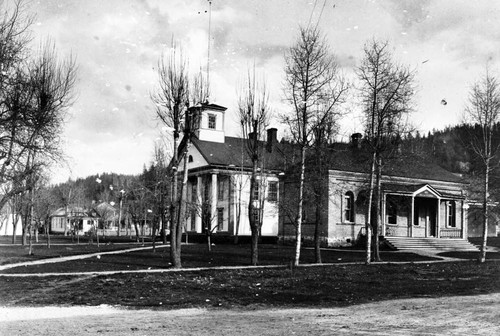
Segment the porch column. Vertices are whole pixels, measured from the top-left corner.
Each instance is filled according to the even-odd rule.
[[[195,230],[198,234],[202,232],[202,214],[203,210],[202,193],[202,176],[198,174],[197,178],[196,199],[196,206],[198,207],[198,211],[196,211],[195,218]]]
[[[439,197],[437,200],[438,207],[437,208],[436,231],[436,233],[435,234],[436,238],[440,238],[440,232],[441,214],[441,200]]]
[[[379,236],[381,233],[385,238],[386,234],[386,201],[387,195],[384,193],[382,196],[381,218],[381,220],[382,227],[381,228],[381,232],[379,232]]]
[[[461,209],[462,219],[461,223],[462,227],[461,232],[461,237],[462,239],[466,239],[468,236],[468,213],[469,205],[464,201],[462,201],[461,204],[462,205]]]
[[[415,214],[415,198],[413,195],[411,198],[411,206],[409,222],[409,237],[413,237],[413,229]]]
[[[211,223],[211,227],[212,227],[214,234],[217,230],[218,229],[213,229],[215,227],[217,218],[217,174],[213,173],[212,172],[211,181],[211,186],[212,184],[211,193],[211,219],[210,217]]]

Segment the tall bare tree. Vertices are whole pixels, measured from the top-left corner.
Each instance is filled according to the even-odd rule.
[[[9,186],[0,199],[1,206],[13,195],[32,190],[41,168],[46,167],[48,163],[61,159],[59,135],[64,124],[66,109],[72,104],[74,97],[73,92],[76,79],[76,65],[73,57],[61,60],[57,55],[54,44],[49,41],[41,45],[38,53],[27,49],[31,38],[28,31],[34,17],[27,15],[27,2],[20,0],[7,9],[1,8],[0,31],[0,103],[0,183]],[[4,7],[5,3],[1,3],[0,7]]]
[[[258,265],[258,242],[262,224],[262,209],[260,200],[263,190],[259,186],[258,175],[259,164],[263,164],[263,151],[262,138],[269,123],[270,116],[269,95],[264,80],[258,82],[255,77],[255,67],[252,73],[248,72],[245,84],[239,95],[238,102],[238,113],[242,134],[246,144],[246,150],[251,160],[252,168],[250,179],[250,189],[248,205],[248,215],[251,231],[251,261],[252,265]]]
[[[496,76],[492,75],[487,68],[485,75],[472,86],[469,95],[469,101],[465,111],[465,122],[479,128],[479,133],[471,132],[471,141],[470,145],[482,164],[483,168],[482,209],[483,224],[482,237],[482,242],[478,259],[481,263],[485,261],[488,232],[488,227],[490,212],[489,205],[490,201],[490,175],[493,168],[493,160],[497,157],[500,144],[494,142],[494,126],[500,122],[500,84]]]
[[[383,160],[383,153],[395,148],[403,133],[408,130],[407,125],[407,116],[412,110],[412,100],[415,90],[414,84],[415,78],[415,71],[404,65],[397,63],[394,58],[387,41],[380,41],[373,39],[364,45],[364,57],[356,72],[360,83],[360,93],[365,115],[365,141],[369,146],[372,156],[369,181],[368,205],[366,215],[366,234],[367,238],[366,257],[366,263],[369,264],[373,260],[380,260],[378,241],[381,218],[381,180]],[[374,254],[373,259],[371,254],[372,242],[372,235]]]
[[[292,136],[301,149],[300,177],[297,209],[295,221],[296,235],[295,265],[299,265],[302,233],[301,232],[303,213],[304,184],[306,164],[306,152],[314,140],[314,129],[319,125],[323,125],[327,119],[331,118],[341,100],[345,92],[343,82],[339,80],[338,66],[322,33],[317,27],[308,26],[307,28],[300,27],[298,39],[285,55],[285,82],[284,89],[285,97],[294,109],[290,114],[283,117],[283,121],[289,125]],[[322,107],[321,113],[317,113],[317,105]]]
[[[208,84],[200,73],[190,82],[187,60],[179,50],[173,46],[169,54],[163,54],[158,63],[159,90],[150,97],[156,105],[157,116],[164,124],[173,129],[173,152],[171,165],[172,173],[172,187],[170,207],[170,224],[171,262],[174,268],[181,268],[181,247],[182,229],[184,225],[184,214],[187,208],[186,204],[187,190],[187,154],[189,150],[191,137],[198,125],[197,119],[202,110],[202,105],[208,98],[209,89]],[[184,141],[184,175],[179,185],[179,160],[181,156],[178,151],[182,134]],[[190,105],[197,105],[191,109]]]
[[[182,232],[178,217],[180,199],[178,189],[178,179],[179,157],[178,149],[182,128],[182,120],[184,120],[189,91],[189,86],[187,62],[182,53],[175,48],[172,48],[170,54],[163,54],[158,63],[159,88],[158,92],[152,95],[152,100],[156,103],[157,109],[157,115],[164,124],[173,129],[173,138],[172,173],[172,189],[170,205],[170,256],[171,262],[174,268],[179,268],[182,266],[181,261],[181,238]]]

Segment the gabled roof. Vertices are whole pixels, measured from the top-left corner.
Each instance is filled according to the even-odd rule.
[[[192,142],[203,156],[210,166],[230,166],[247,168],[251,168],[252,163],[246,147],[246,139],[225,136],[225,143],[220,143],[200,140],[193,136]],[[264,166],[266,170],[285,170],[291,164],[292,160],[296,159],[296,155],[291,155],[293,151],[293,145],[274,142],[271,152],[266,149],[266,142],[260,141],[262,147]]]
[[[452,173],[425,158],[413,153],[398,155],[384,159],[383,175],[388,176],[440,181],[460,183],[464,181],[462,177]],[[203,141],[193,137],[192,142],[203,156],[210,166],[225,167],[236,167],[251,168],[251,160],[246,149],[246,139],[225,136],[225,143]],[[327,153],[323,155],[324,161],[329,169],[357,173],[365,173],[370,170],[371,154],[366,150],[354,148],[349,144],[339,143],[330,147]],[[298,167],[300,159],[300,149],[298,145],[275,142],[270,152],[266,148],[266,142],[261,141],[264,155],[264,167],[269,170],[286,171]],[[307,165],[315,170],[314,162]]]
[[[56,210],[51,213],[51,217],[84,217],[91,218],[98,217],[98,214],[93,210],[87,210],[82,207],[76,206],[70,206],[66,207],[62,207]]]
[[[211,103],[201,103],[198,105],[192,106],[189,108],[194,109],[198,109],[209,110],[226,111],[227,109],[227,108],[220,105],[215,104]]]
[[[392,157],[384,158],[383,163],[382,174],[386,176],[401,177],[430,180],[453,182],[459,183],[463,181],[462,177],[447,170],[441,167],[435,163],[414,153],[406,153],[403,155],[396,155]],[[331,149],[328,155],[329,165],[330,169],[353,172],[365,173],[370,171],[371,155],[369,152],[362,149],[353,148],[347,144],[339,144]]]

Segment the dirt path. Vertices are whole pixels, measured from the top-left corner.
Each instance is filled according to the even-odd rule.
[[[0,335],[70,335],[74,336],[99,334],[110,335],[235,335],[406,335],[500,335],[500,294],[478,296],[448,297],[436,299],[411,299],[388,301],[342,308],[325,309],[217,310],[189,309],[171,311],[125,310],[107,306],[91,307],[0,308]]]

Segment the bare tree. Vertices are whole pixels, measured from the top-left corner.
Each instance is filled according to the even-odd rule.
[[[369,146],[372,156],[369,181],[369,191],[366,218],[366,234],[367,238],[366,257],[367,265],[372,261],[371,249],[373,235],[374,261],[380,261],[378,241],[381,218],[381,180],[383,160],[382,154],[395,147],[405,131],[407,131],[406,117],[412,110],[411,104],[415,89],[414,85],[415,71],[406,66],[395,62],[387,41],[379,41],[375,39],[366,43],[364,47],[364,57],[356,72],[360,83],[360,91],[361,99],[364,109],[366,142]],[[374,210],[374,218],[372,218],[372,210]]]
[[[191,138],[198,124],[197,120],[203,108],[201,104],[207,100],[209,92],[208,84],[201,73],[194,77],[190,85],[188,69],[188,63],[185,57],[173,45],[170,54],[162,56],[158,64],[159,90],[150,96],[157,107],[157,116],[165,125],[173,129],[173,152],[171,165],[172,173],[172,184],[170,212],[170,225],[171,261],[174,268],[181,268],[181,241],[186,209],[187,185],[187,161]],[[184,155],[184,174],[179,185],[179,159]],[[184,151],[181,156],[178,151],[182,133],[183,137]],[[192,109],[189,105],[195,105]]]
[[[55,162],[62,158],[59,138],[65,119],[65,110],[73,101],[73,90],[76,78],[76,65],[72,57],[61,61],[57,56],[54,45],[50,42],[43,44],[37,54],[26,48],[31,39],[28,30],[33,21],[33,17],[24,14],[28,12],[26,2],[19,0],[10,9],[2,10],[0,21],[0,92],[0,183],[8,186],[0,199],[0,206],[6,203],[12,196],[24,193],[24,200],[33,199],[33,191],[42,169],[46,168],[51,161]],[[32,202],[25,201],[24,226],[32,222]],[[24,234],[23,244],[27,240]]]
[[[258,169],[260,164],[263,164],[263,145],[262,138],[269,123],[270,113],[269,102],[269,94],[265,85],[265,80],[260,83],[256,81],[254,69],[252,74],[248,71],[248,76],[244,87],[239,95],[238,102],[238,112],[243,138],[245,139],[246,149],[252,164],[252,169],[250,179],[250,189],[248,205],[248,215],[251,231],[251,261],[252,265],[258,265],[258,242],[262,224],[261,213],[263,211],[259,201],[259,195],[262,195],[262,188],[259,188],[259,183],[257,179],[259,173]]]
[[[499,144],[494,142],[494,126],[500,122],[500,85],[496,77],[487,69],[485,75],[472,86],[469,95],[469,101],[465,111],[465,121],[471,125],[479,128],[479,133],[471,132],[471,141],[470,145],[482,164],[483,170],[483,187],[482,189],[483,205],[482,213],[483,221],[482,242],[478,262],[485,263],[488,231],[488,225],[490,213],[489,205],[490,201],[490,175],[493,168],[492,162],[496,157],[498,153]]]
[[[168,193],[169,181],[167,180],[168,172],[167,168],[169,159],[165,147],[160,144],[162,143],[156,143],[155,146],[155,150],[154,154],[155,158],[155,172],[156,188],[155,192],[156,198],[156,204],[155,211],[159,216],[161,224],[161,235],[163,243],[166,244],[167,235],[166,232],[167,217],[166,214],[167,210],[165,206]]]
[[[170,256],[171,262],[174,268],[179,268],[182,266],[181,261],[181,241],[182,235],[181,224],[179,221],[179,206],[180,200],[178,188],[178,179],[179,157],[178,149],[180,137],[182,130],[182,120],[184,120],[189,91],[189,85],[187,63],[181,52],[177,51],[175,47],[168,56],[163,54],[158,64],[159,86],[158,92],[152,95],[152,99],[157,107],[157,115],[162,122],[169,127],[173,128],[173,151],[171,167],[172,167],[172,188],[170,206]]]
[[[339,76],[337,64],[324,37],[318,28],[310,26],[306,28],[300,26],[298,39],[285,55],[285,83],[284,90],[286,98],[293,107],[293,112],[283,117],[283,121],[289,125],[292,136],[301,149],[300,174],[298,200],[295,222],[296,232],[296,247],[294,263],[299,264],[302,233],[301,229],[303,212],[304,186],[306,163],[306,152],[314,140],[314,131],[319,125],[323,125],[327,119],[331,118],[337,107],[342,101],[346,89],[344,81],[339,80]],[[317,106],[322,106],[322,111],[318,114]]]

